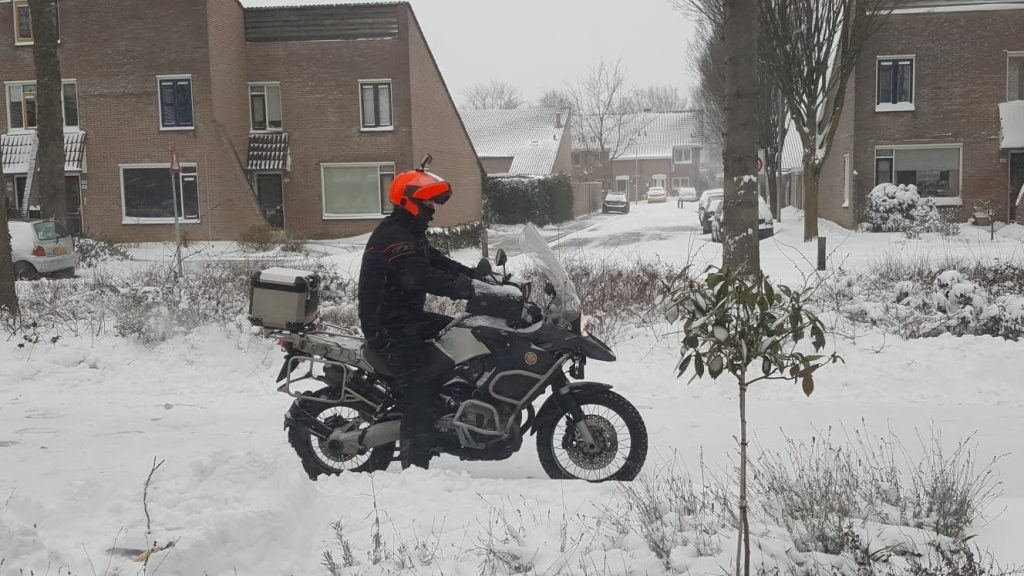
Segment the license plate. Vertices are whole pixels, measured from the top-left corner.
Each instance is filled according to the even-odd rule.
[[[56,247],[53,253],[56,254],[60,255],[67,254],[67,248],[63,247]]]

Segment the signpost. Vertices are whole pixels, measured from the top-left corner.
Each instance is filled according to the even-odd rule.
[[[177,269],[177,274],[180,279],[183,274],[182,268],[181,247],[181,238],[178,213],[179,203],[179,197],[176,184],[180,178],[181,168],[177,158],[175,150],[172,147],[171,152],[170,172],[172,199],[172,207],[174,215],[175,254]]]

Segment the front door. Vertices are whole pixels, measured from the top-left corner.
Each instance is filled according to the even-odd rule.
[[[257,174],[257,193],[260,206],[268,223],[273,229],[284,229],[282,174],[277,173]]]
[[[1024,194],[1022,194],[1022,187],[1024,187],[1024,153],[1011,153],[1010,158],[1010,222],[1016,221],[1019,215],[1021,210],[1024,210]]]
[[[77,236],[81,235],[83,229],[81,205],[80,179],[78,175],[66,175],[65,180],[66,206],[66,216],[65,220],[67,229],[72,235]]]

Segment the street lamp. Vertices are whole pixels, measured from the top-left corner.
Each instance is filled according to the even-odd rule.
[[[635,188],[634,205],[638,205],[639,197],[639,184],[640,186],[639,173],[638,153],[639,145],[639,128],[641,120],[642,109],[642,101],[640,91],[635,91],[634,94],[636,101],[638,110],[638,114],[636,122],[636,131],[633,137],[634,145],[635,167]]]

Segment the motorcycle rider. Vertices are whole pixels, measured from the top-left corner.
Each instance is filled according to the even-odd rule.
[[[416,466],[427,469],[433,450],[434,400],[438,393],[438,374],[430,372],[429,347],[424,341],[434,338],[452,319],[446,316],[424,312],[425,294],[468,300],[473,297],[473,269],[448,258],[429,245],[426,232],[437,205],[444,205],[453,194],[449,183],[426,170],[426,160],[419,169],[403,172],[395,177],[389,192],[389,200],[394,206],[393,212],[381,222],[370,237],[363,255],[358,287],[359,317],[367,346],[384,360],[395,374],[393,387],[399,394],[399,408],[402,414],[400,429],[400,447],[402,467]]]

